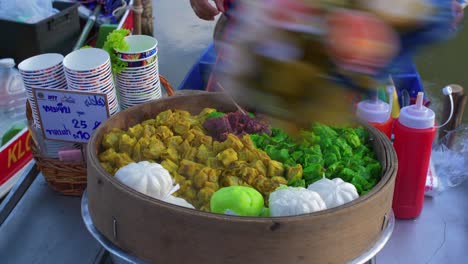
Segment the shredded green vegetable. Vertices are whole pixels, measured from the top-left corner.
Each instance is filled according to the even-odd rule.
[[[284,132],[278,129],[272,129],[272,135],[250,135],[250,136],[256,147],[263,150],[273,159],[284,163],[288,169],[295,169],[288,175],[294,175],[288,178],[288,185],[296,187],[306,187],[325,176],[330,179],[339,177],[345,181],[352,183],[357,189],[360,195],[365,194],[373,188],[380,178],[381,170],[381,164],[377,161],[374,153],[371,147],[368,143],[368,133],[363,127],[351,128],[334,128],[321,124],[315,124],[310,131],[302,131],[299,140],[294,140]],[[302,173],[298,169],[302,167]]]

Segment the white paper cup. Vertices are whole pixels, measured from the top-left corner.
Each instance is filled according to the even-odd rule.
[[[124,61],[134,61],[143,60],[147,58],[152,56],[157,53],[157,49],[158,41],[153,37],[145,35],[131,35],[126,37],[125,36],[125,41],[129,44],[129,49],[126,51],[115,49],[117,56],[120,59]]]
[[[48,54],[43,54],[35,56],[24,60],[18,65],[18,69],[22,72],[30,74],[40,74],[44,72],[52,71],[56,68],[60,68],[62,63],[64,59],[63,55],[55,53],[46,53]]]
[[[86,72],[95,73],[100,71],[104,68],[109,65],[110,59],[109,54],[105,51],[101,49],[95,48],[87,48],[74,51],[66,56],[63,61],[64,67],[72,73],[75,72]]]

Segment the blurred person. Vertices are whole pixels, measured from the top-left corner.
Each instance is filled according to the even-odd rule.
[[[217,44],[221,39],[224,35],[225,30],[228,22],[229,12],[233,7],[235,0],[190,0],[191,7],[196,15],[201,19],[209,21],[214,21],[216,16],[220,15],[216,23],[213,37],[215,41],[215,46],[219,46]]]
[[[190,2],[191,6],[195,13],[198,17],[204,20],[211,20],[211,21],[215,19],[215,16],[219,15],[220,13],[224,13],[229,7],[230,3],[228,2],[233,2],[233,0],[190,0]],[[213,4],[211,3],[209,2],[213,2]]]

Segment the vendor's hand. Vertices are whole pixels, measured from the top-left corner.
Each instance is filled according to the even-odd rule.
[[[224,0],[212,0],[215,4],[215,6],[208,2],[211,0],[190,0],[190,3],[196,15],[200,18],[206,20],[214,20],[214,17],[220,13],[220,12],[224,12]]]
[[[452,28],[453,26],[454,28],[460,23],[463,18],[464,14],[464,10],[462,6],[458,1],[454,0],[452,2],[452,11],[454,16],[454,20],[452,24]]]

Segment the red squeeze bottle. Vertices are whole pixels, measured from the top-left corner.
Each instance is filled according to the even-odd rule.
[[[435,122],[435,115],[433,111],[423,105],[423,92],[418,93],[416,104],[401,108],[400,115],[394,126],[394,148],[396,152],[398,160],[398,168],[393,199],[393,209],[396,217],[402,219],[410,219],[418,217],[422,211],[424,200],[424,194],[426,178],[429,165],[433,141],[436,133]]]
[[[367,100],[359,102],[357,106],[357,110],[356,115],[360,118],[366,121],[378,129],[385,134],[389,138],[391,138],[392,131],[393,125],[393,120],[391,117],[391,106],[387,103],[376,98],[373,100]]]

